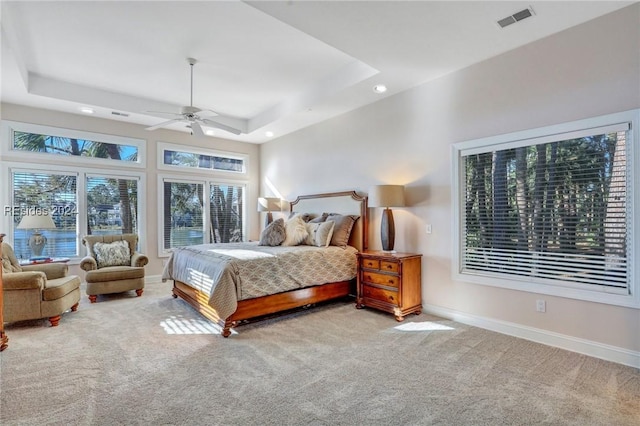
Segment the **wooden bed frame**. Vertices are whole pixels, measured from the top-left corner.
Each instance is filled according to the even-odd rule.
[[[231,333],[231,329],[243,321],[290,310],[355,294],[355,278],[350,281],[343,281],[308,287],[256,298],[237,301],[237,310],[227,318],[221,318],[215,309],[208,304],[209,296],[183,282],[175,281],[172,292],[174,298],[180,297],[204,316],[219,325],[222,329],[221,336],[228,337]],[[368,212],[366,196],[360,196],[354,191],[339,192],[300,196],[291,203],[291,211],[316,213],[320,214],[327,212],[345,214],[356,214],[361,217],[355,224],[348,243],[360,251],[366,250],[368,246]]]

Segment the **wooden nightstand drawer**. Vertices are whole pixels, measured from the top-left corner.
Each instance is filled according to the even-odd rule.
[[[383,274],[366,271],[362,271],[364,282],[369,283],[382,285],[397,288],[399,285],[399,277],[396,275]]]
[[[363,295],[366,298],[373,299],[385,302],[392,304],[398,304],[398,293],[395,291],[388,290],[377,287],[375,287],[364,284],[362,287]]]
[[[382,260],[384,261],[380,261],[380,267],[379,269],[386,272],[393,272],[397,273],[399,270],[399,263],[397,262],[386,261]]]
[[[363,268],[376,269],[380,269],[380,261],[376,259],[361,259],[361,264]]]

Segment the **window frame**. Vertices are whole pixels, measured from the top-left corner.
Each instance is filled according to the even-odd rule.
[[[230,176],[241,178],[248,176],[249,163],[249,156],[245,154],[220,150],[213,150],[204,148],[189,146],[173,144],[165,142],[157,142],[157,164],[158,170],[165,170],[175,172],[183,172],[193,174],[219,174],[223,178],[229,178],[234,179]],[[196,167],[187,167],[164,164],[164,154],[166,150],[173,151],[177,151],[200,155],[223,157],[242,160],[244,167],[242,172],[227,170],[198,168]]]
[[[244,242],[247,238],[247,201],[246,203],[248,184],[247,180],[223,179],[218,178],[209,174],[203,174],[201,169],[196,169],[201,171],[199,176],[189,176],[170,174],[158,174],[157,181],[158,194],[157,207],[158,214],[157,219],[158,244],[157,249],[158,257],[162,258],[166,258],[170,256],[172,252],[172,248],[164,249],[164,187],[165,179],[173,182],[203,185],[203,200],[210,200],[210,185],[225,185],[242,186],[244,199],[242,215],[243,215],[243,230]],[[203,230],[204,239],[203,244],[211,243],[210,238],[209,225],[206,220],[203,220]],[[205,202],[203,208],[203,218],[209,217],[210,212],[210,202]]]
[[[92,132],[21,122],[3,120],[0,126],[2,134],[6,138],[6,142],[0,144],[0,153],[4,156],[10,156],[25,162],[30,162],[36,159],[40,161],[50,161],[54,156],[56,163],[65,163],[77,166],[80,161],[108,167],[122,167],[136,169],[146,168],[146,141],[142,139]],[[13,143],[15,131],[20,132],[79,139],[112,144],[134,146],[138,149],[137,161],[129,161],[90,157],[60,155],[42,152],[25,151],[14,149]]]
[[[640,309],[640,284],[634,265],[640,265],[640,195],[640,149],[637,145],[640,141],[640,109],[626,111],[554,125],[456,143],[451,146],[452,180],[452,192],[451,196],[453,217],[452,224],[452,280],[555,296]],[[463,154],[500,150],[529,145],[532,140],[542,141],[546,137],[549,142],[573,137],[591,129],[620,124],[626,122],[631,123],[626,144],[627,154],[627,173],[631,174],[627,191],[628,201],[627,208],[630,216],[629,231],[637,237],[630,239],[630,245],[627,249],[629,262],[629,294],[608,293],[597,288],[591,289],[576,288],[570,284],[536,282],[535,278],[512,275],[507,278],[474,271],[462,271],[465,242],[463,228],[465,197],[464,185],[465,179],[464,158]]]

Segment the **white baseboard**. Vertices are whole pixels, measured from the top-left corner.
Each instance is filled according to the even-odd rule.
[[[465,324],[513,336],[559,348],[633,367],[640,368],[640,352],[630,350],[588,340],[509,322],[482,317],[437,306],[424,304],[422,310],[426,313],[456,321]]]

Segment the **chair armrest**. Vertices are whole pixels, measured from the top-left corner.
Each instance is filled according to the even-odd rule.
[[[80,265],[81,269],[88,272],[88,271],[97,270],[97,264],[96,260],[92,257],[90,256],[86,256],[81,260]]]
[[[32,271],[37,271],[44,272],[48,281],[49,280],[65,277],[68,272],[68,266],[63,263],[49,263],[47,264],[42,264],[30,265],[22,266],[23,271],[27,272]]]
[[[46,276],[44,272],[36,271],[31,271],[27,272],[16,272],[3,274],[3,291],[16,290],[43,289],[46,281]]]
[[[131,258],[131,266],[136,267],[144,267],[147,263],[148,265],[148,257],[145,255],[140,253],[134,252]]]

